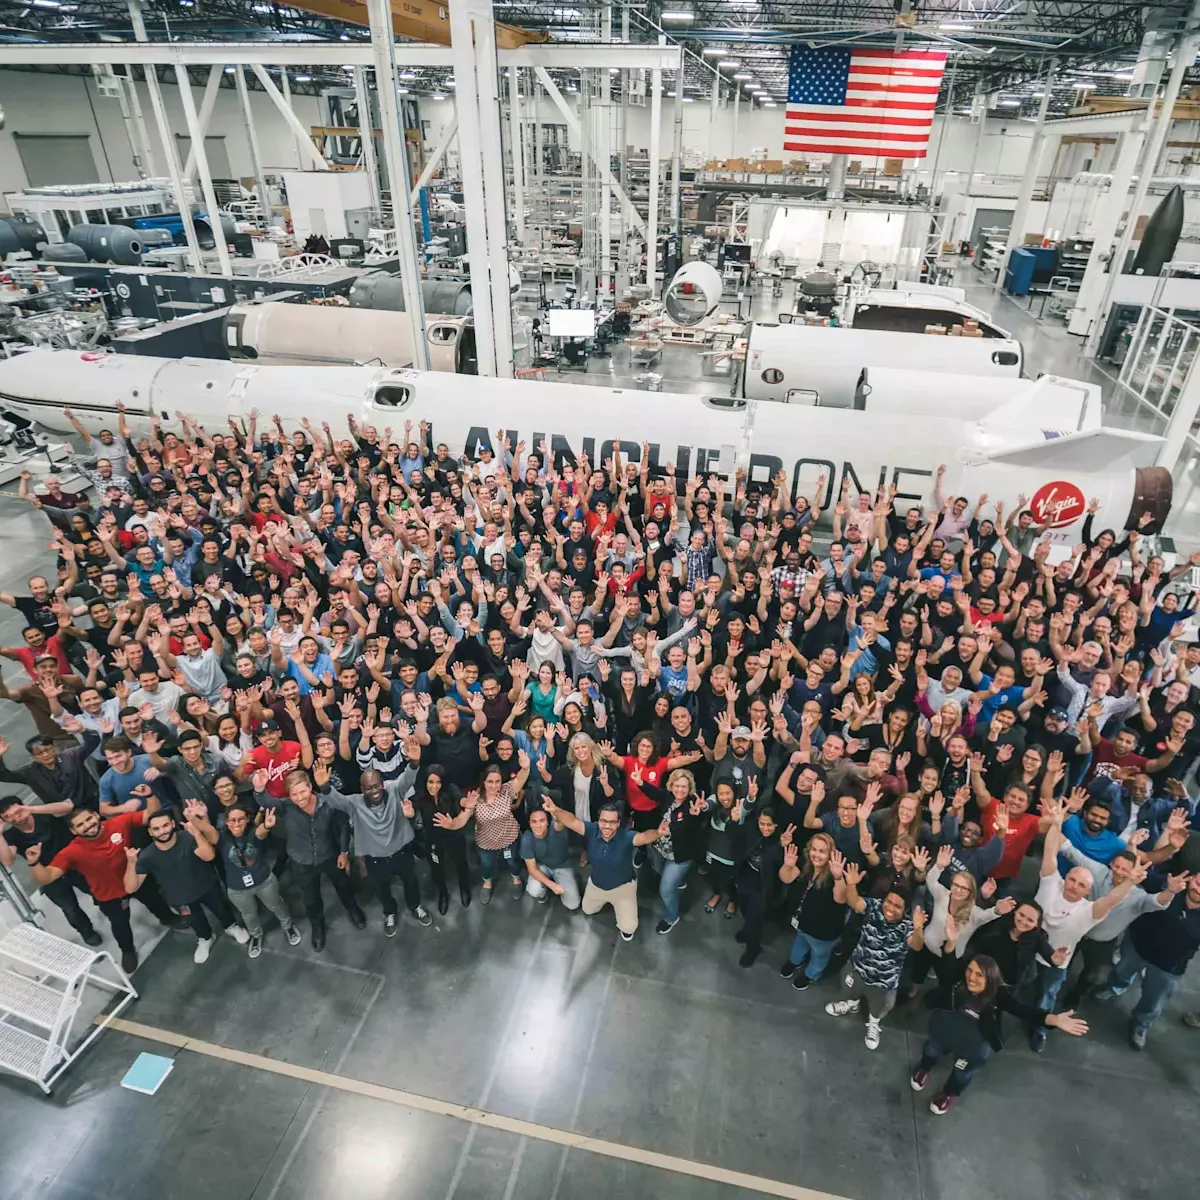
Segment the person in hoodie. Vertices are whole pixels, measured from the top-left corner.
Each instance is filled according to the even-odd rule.
[[[313,776],[317,791],[331,807],[347,814],[351,822],[355,853],[362,857],[384,913],[384,934],[390,938],[397,934],[397,905],[391,890],[391,878],[397,874],[401,878],[407,907],[417,922],[423,926],[432,925],[432,918],[422,906],[414,859],[415,832],[412,823],[415,811],[409,796],[418,771],[419,747],[411,738],[406,749],[410,756],[410,764],[398,779],[386,782],[378,770],[363,770],[361,778],[361,794],[344,795],[332,787],[329,767],[321,762],[314,763]]]
[[[998,807],[994,817],[995,836],[984,842],[982,826],[975,820],[965,820],[958,829],[956,837],[948,831],[943,832],[942,845],[950,847],[951,853],[949,868],[953,873],[967,872],[975,878],[977,885],[981,886],[988,875],[999,862],[1004,852],[1009,813],[1002,807]]]

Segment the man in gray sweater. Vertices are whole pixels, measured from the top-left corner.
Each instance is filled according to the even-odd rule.
[[[347,814],[351,821],[355,853],[362,857],[369,877],[383,908],[385,937],[394,937],[397,932],[397,904],[390,888],[393,875],[401,877],[407,908],[421,926],[431,926],[432,918],[420,903],[420,891],[414,860],[413,804],[406,798],[411,792],[418,768],[412,764],[395,780],[386,783],[378,770],[362,771],[360,794],[344,795],[330,786],[330,770],[319,762],[314,765],[313,776],[319,793],[330,806]]]

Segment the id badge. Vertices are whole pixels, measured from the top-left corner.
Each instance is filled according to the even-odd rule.
[[[255,881],[253,875],[249,873],[243,873],[243,883],[244,887],[249,888],[255,886]]]
[[[792,928],[798,931],[799,927],[799,917],[796,913],[791,919],[790,923]]]
[[[191,913],[190,906],[186,905],[180,905],[178,909],[181,916],[190,917]]]
[[[429,852],[430,857],[430,861],[436,864],[440,864],[440,859],[436,851],[431,848]]]

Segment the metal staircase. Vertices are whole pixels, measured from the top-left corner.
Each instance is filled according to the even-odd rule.
[[[30,923],[22,923],[0,939],[0,1068],[38,1083],[47,1095],[58,1076],[99,1036],[105,1027],[138,995],[131,982],[107,951],[92,949],[53,935]],[[89,985],[114,994],[116,1000],[83,1038],[73,1044],[74,1027]]]

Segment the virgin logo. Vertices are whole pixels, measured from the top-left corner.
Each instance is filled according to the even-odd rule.
[[[1052,528],[1068,526],[1080,519],[1085,509],[1085,499],[1081,490],[1074,484],[1064,481],[1052,481],[1039,488],[1028,505],[1036,523],[1047,524]]]
[[[105,353],[101,352],[85,352],[80,355],[82,361],[89,362],[93,362],[102,361],[109,356]]]

